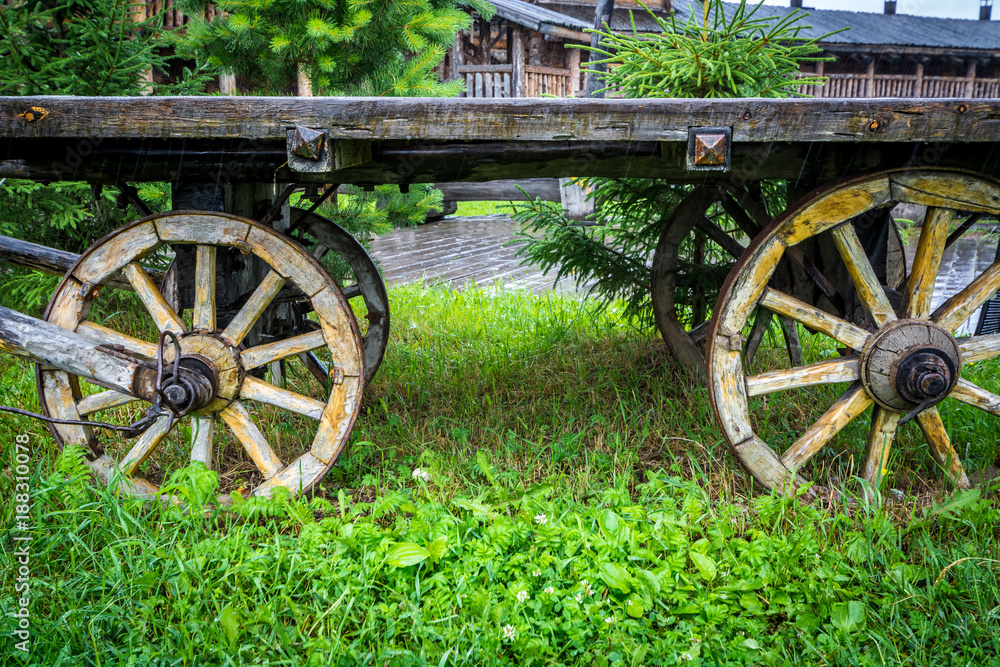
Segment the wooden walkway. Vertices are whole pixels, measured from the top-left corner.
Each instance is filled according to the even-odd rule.
[[[553,286],[554,272],[547,275],[530,266],[521,266],[521,259],[516,255],[518,248],[507,243],[515,240],[522,226],[503,214],[486,216],[448,218],[414,228],[400,229],[375,239],[372,244],[372,254],[379,263],[384,280],[390,284],[404,284],[422,280],[430,284],[449,284],[456,289],[463,289],[473,284],[482,287],[501,286],[506,289],[521,289],[540,294],[554,291],[571,295],[584,294],[571,279],[565,279]]]
[[[456,289],[462,289],[474,284],[481,287],[501,286],[506,289],[522,289],[540,294],[554,291],[569,295],[582,296],[587,290],[576,287],[572,279],[565,278],[553,287],[554,272],[547,275],[530,266],[522,266],[515,245],[505,245],[516,239],[521,226],[504,214],[474,217],[453,217],[412,228],[398,230],[373,240],[371,253],[379,261],[384,279],[389,283],[403,284],[423,280],[430,284],[449,284]],[[970,282],[974,276],[984,271],[995,259],[1000,225],[980,225],[945,251],[932,302],[933,309]],[[971,334],[977,321],[978,312],[962,327],[962,333]],[[907,266],[912,262],[917,233],[906,248]]]

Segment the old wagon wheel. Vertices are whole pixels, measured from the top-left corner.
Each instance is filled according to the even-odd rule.
[[[751,239],[770,221],[764,204],[745,190],[725,184],[709,184],[695,187],[687,197],[675,208],[666,222],[655,250],[651,273],[651,291],[653,308],[657,326],[673,355],[688,371],[705,376],[705,360],[699,346],[707,337],[712,309],[692,307],[683,316],[677,302],[677,293],[685,277],[681,264],[682,245],[691,238],[695,245],[695,264],[700,267],[728,268],[743,252],[746,247],[736,239],[741,236]],[[761,309],[748,343],[748,357],[752,359],[772,318],[772,312]],[[787,318],[781,318],[786,347],[794,365],[799,361],[799,345],[796,331]]]
[[[888,171],[818,190],[778,218],[752,245],[733,270],[718,301],[708,349],[710,391],[714,411],[737,457],[759,482],[791,495],[802,482],[813,458],[846,426],[871,407],[870,428],[861,476],[876,488],[881,482],[899,423],[915,418],[934,458],[958,487],[970,483],[936,406],[947,397],[1000,416],[1000,398],[960,376],[967,365],[1000,356],[1000,335],[956,337],[964,322],[1000,288],[1000,260],[932,311],[931,299],[951,224],[957,211],[996,215],[1000,210],[1000,184],[982,177],[954,171],[925,169]],[[863,309],[847,320],[767,286],[779,259],[809,239],[829,242],[841,259]],[[899,201],[928,206],[911,271],[895,308],[864,250],[851,220],[869,211],[886,210]],[[758,304],[786,316],[827,339],[825,359],[800,368],[781,369],[747,377],[741,359],[743,334],[750,313]],[[844,383],[828,410],[780,452],[762,439],[751,415],[762,410],[750,400],[774,393]]]
[[[132,443],[117,442],[110,436],[99,439],[95,429],[85,426],[53,425],[59,443],[89,446],[94,455],[91,467],[106,482],[118,471],[125,474],[124,490],[135,495],[156,496],[159,487],[138,475],[142,464],[156,451],[165,452],[169,441],[176,459],[201,461],[210,467],[221,457],[212,455],[216,445],[232,445],[239,456],[246,455],[253,464],[247,473],[253,494],[267,496],[280,485],[295,493],[309,488],[328,471],[345,445],[359,409],[364,365],[358,326],[342,292],[321,265],[287,237],[245,218],[219,213],[179,211],[146,217],[105,237],[84,253],[62,281],[46,310],[46,320],[129,355],[151,358],[157,355],[156,335],[160,332],[175,332],[183,357],[191,356],[210,370],[214,381],[214,398],[187,418],[191,440],[179,442],[178,427],[171,431],[172,415],[163,415]],[[64,372],[39,367],[38,384],[42,409],[57,419],[107,419],[111,412],[138,400],[134,396],[93,387]],[[140,262],[163,244],[196,245],[195,282],[196,295],[189,319],[172,309]],[[216,325],[217,252],[230,249],[256,256],[271,269],[224,329]],[[284,290],[309,301],[319,329],[281,340],[245,348],[243,341],[263,312]],[[132,286],[158,332],[134,335],[90,318],[99,308],[100,286],[115,276],[123,276]],[[306,351],[319,351],[331,359],[333,382],[329,392],[313,383],[299,392],[275,386],[253,376],[249,371]],[[267,436],[252,416],[252,411],[264,413],[278,409]]]
[[[384,282],[374,262],[363,246],[347,231],[332,221],[317,214],[293,208],[291,213],[292,228],[300,230],[313,239],[311,243],[301,240],[312,252],[313,256],[322,261],[328,252],[333,252],[347,264],[351,270],[353,281],[340,284],[346,299],[362,298],[366,307],[367,327],[363,334],[363,343],[365,363],[365,384],[371,382],[383,359],[389,337],[390,321],[388,298]],[[305,361],[311,368],[316,369],[314,360]]]

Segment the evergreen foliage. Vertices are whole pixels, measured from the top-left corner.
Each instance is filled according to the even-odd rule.
[[[605,25],[598,53],[611,68],[602,75],[607,91],[626,97],[777,97],[794,94],[798,85],[823,83],[820,77],[800,78],[798,63],[821,60],[816,39],[800,40],[802,12],[794,12],[783,19],[757,17],[761,4],[749,10],[744,0],[727,15],[722,0],[704,0],[700,24],[693,14],[687,22],[665,21],[650,12],[664,33],[660,34],[613,34]],[[568,219],[558,204],[538,200],[522,205],[514,217],[527,225],[519,255],[546,270],[558,266],[557,277],[572,276],[581,284],[592,284],[591,290],[606,304],[622,298],[630,315],[643,325],[651,324],[650,264],[665,221],[691,188],[655,179],[596,179],[584,181],[597,207],[592,219],[582,224]],[[713,246],[689,237],[679,250],[676,303],[687,307],[687,324],[697,324],[709,312],[728,269],[730,259]],[[764,187],[768,207],[774,214],[784,206],[784,188],[771,184]],[[739,227],[720,210],[708,212],[717,225],[734,233]]]
[[[209,77],[202,69],[186,69],[169,84],[154,84],[147,79],[150,70],[166,73],[170,56],[163,43],[159,16],[136,22],[130,12],[134,5],[128,0],[50,0],[46,2],[15,2],[0,9],[0,95],[52,95],[127,96],[145,94],[191,94],[202,90]],[[79,253],[111,231],[141,215],[131,207],[120,209],[116,203],[116,193],[79,182],[59,182],[48,186],[24,180],[0,180],[0,234]],[[4,304],[37,314],[48,299],[58,278],[11,267],[0,275]],[[157,199],[151,195],[162,189],[151,183],[143,187],[145,200]]]
[[[181,50],[252,83],[253,87],[266,94],[280,94],[293,86],[300,72],[306,75],[315,94],[342,96],[453,96],[462,90],[460,81],[438,83],[435,71],[458,31],[469,27],[470,16],[460,8],[467,5],[488,18],[494,10],[485,0],[261,0],[224,0],[211,3],[225,13],[211,21],[193,21],[177,44]],[[186,0],[179,4],[194,17],[208,4],[205,0]]]

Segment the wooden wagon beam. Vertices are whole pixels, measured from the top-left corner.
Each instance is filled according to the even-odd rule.
[[[836,143],[929,141],[962,142],[993,141],[1000,128],[1000,100],[916,99],[862,100],[833,98],[815,99],[664,99],[660,100],[570,99],[303,98],[189,97],[97,98],[75,97],[1,97],[0,102],[0,138],[52,137],[81,139],[91,144],[110,138],[143,138],[284,140],[288,130],[298,125],[325,130],[329,139],[460,141],[686,141],[691,126],[732,126],[734,142],[816,141]]]
[[[52,248],[10,237],[0,236],[0,261],[9,263],[45,273],[57,275],[63,275],[74,265],[79,258],[77,254]],[[116,277],[109,280],[106,286],[120,289],[133,290],[132,285],[125,279]],[[163,273],[155,270],[149,270],[148,274],[155,284],[159,285],[163,279]]]

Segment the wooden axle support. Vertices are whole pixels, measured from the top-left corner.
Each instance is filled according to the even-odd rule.
[[[0,307],[0,347],[3,351],[85,379],[110,390],[132,395],[153,403],[157,399],[156,386],[156,365],[148,359],[105,346],[77,333],[4,307]]]

